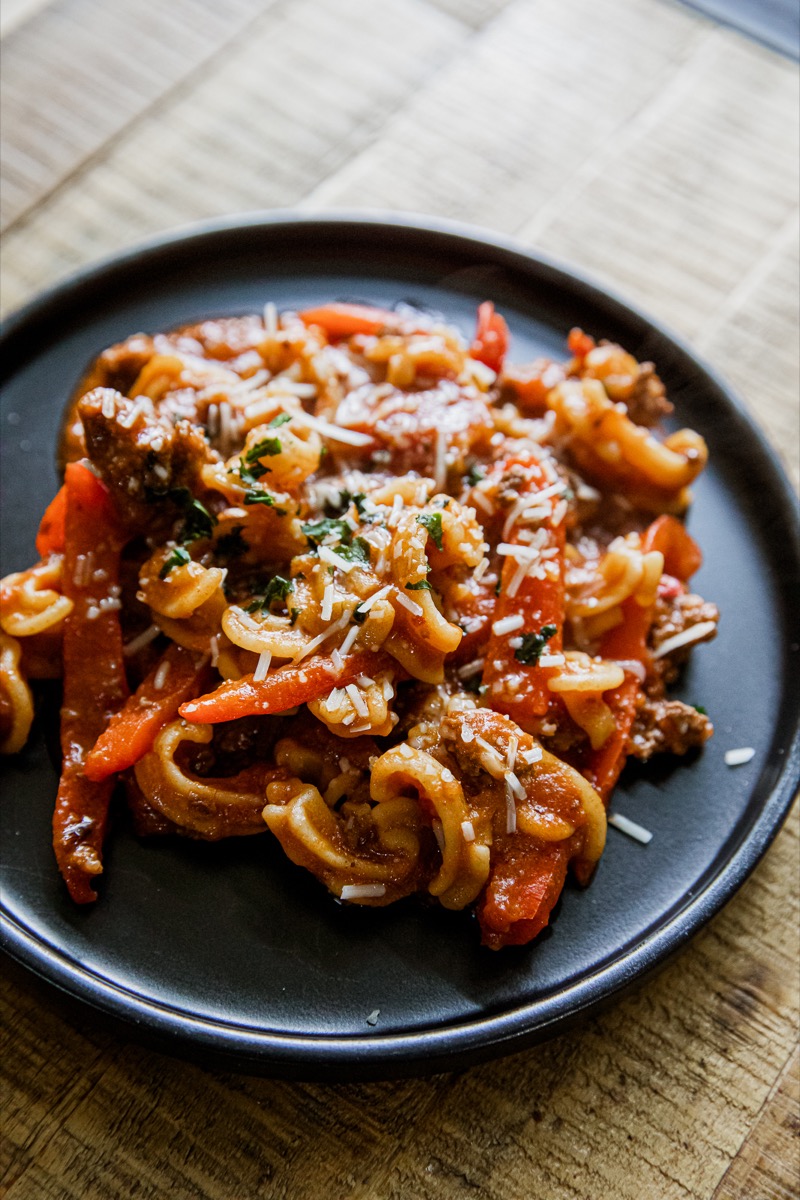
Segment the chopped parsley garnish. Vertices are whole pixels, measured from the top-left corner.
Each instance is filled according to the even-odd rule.
[[[353,621],[358,625],[363,625],[367,618],[368,613],[361,610],[360,606],[358,606],[353,610],[352,617]]]
[[[211,537],[217,520],[199,500],[193,498],[185,510],[185,520],[180,539],[184,545],[193,541]]]
[[[242,484],[251,487],[260,481],[266,474],[270,473],[269,468],[264,467],[261,463],[257,462],[251,465],[245,463],[244,459],[240,458],[239,474]]]
[[[432,539],[437,549],[441,551],[443,547],[442,513],[439,512],[435,513],[423,514],[417,517],[417,521],[425,528]]]
[[[293,589],[292,581],[276,574],[269,582],[265,591],[262,596],[256,599],[248,605],[245,611],[251,613],[259,611],[264,612],[268,611],[275,600],[283,601]]]
[[[265,456],[273,456],[281,453],[282,447],[279,437],[268,437],[262,439],[249,449],[244,457],[247,463],[253,463]]]
[[[244,499],[244,505],[251,505],[262,504],[268,507],[275,507],[275,513],[281,516],[286,515],[286,510],[275,506],[275,497],[267,491],[259,492],[250,490],[246,493]]]
[[[485,474],[482,469],[473,463],[467,471],[466,478],[471,487],[475,487],[481,480],[485,478]]]
[[[217,555],[224,558],[233,558],[238,557],[246,553],[249,547],[242,534],[243,526],[236,526],[232,530],[218,538],[213,549]]]
[[[343,518],[323,518],[316,521],[304,523],[300,527],[312,546],[317,546],[326,538],[333,535],[347,544],[351,539],[354,531],[349,521]]]
[[[702,715],[708,716],[707,710],[704,706],[700,705],[694,705],[695,710]]]
[[[515,650],[515,659],[526,665],[535,665],[538,661],[540,656],[546,648],[548,641],[558,632],[555,625],[548,624],[542,627],[540,633],[527,633],[522,635],[522,644]]]
[[[495,587],[495,595],[498,596],[501,594],[501,589],[502,581],[501,576],[498,575],[498,578]]]
[[[297,608],[290,608],[290,625],[294,626],[300,614],[301,610]]]
[[[195,498],[187,487],[177,487],[160,492],[150,488],[145,489],[148,502],[167,499],[184,511],[184,526],[179,539],[181,543],[186,544],[196,540],[211,537],[217,520],[201,502]]]
[[[176,546],[162,566],[159,573],[160,579],[165,579],[174,567],[182,566],[187,564],[192,561],[188,552],[181,546]]]
[[[480,693],[481,681],[481,677],[480,673],[476,673],[476,674],[463,681],[462,686],[463,690],[477,695]]]
[[[277,428],[288,422],[292,419],[292,414],[283,411],[271,420],[268,425],[269,428]]]
[[[365,539],[361,537],[356,537],[349,543],[342,543],[336,548],[335,553],[340,557],[348,561],[359,562],[369,564],[370,558],[369,545]]]
[[[405,584],[405,589],[413,591],[433,591],[433,588],[427,579],[423,579],[416,582]]]

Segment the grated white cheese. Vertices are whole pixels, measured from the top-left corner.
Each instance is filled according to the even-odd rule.
[[[483,670],[485,660],[481,657],[470,662],[457,669],[456,674],[459,679],[467,679],[479,673]]]
[[[329,579],[325,584],[322,603],[320,612],[320,616],[323,621],[328,621],[331,619],[334,600],[334,586],[333,581]]]
[[[351,900],[382,897],[385,893],[386,889],[384,884],[377,883],[375,884],[360,884],[344,885],[341,890],[340,897],[343,900]]]
[[[350,683],[346,685],[345,690],[356,712],[361,718],[369,718],[369,710],[361,693],[355,684]]]
[[[153,679],[153,689],[159,691],[163,689],[170,672],[170,663],[165,661],[160,664]]]
[[[653,834],[648,830],[624,816],[620,814],[613,814],[608,817],[608,824],[643,844],[647,844],[652,840]]]
[[[386,521],[387,527],[393,528],[397,525],[404,503],[402,496],[398,494],[393,497],[393,502]]]
[[[507,779],[506,782],[506,832],[510,834],[516,832],[517,824],[517,817],[515,797]]]
[[[750,747],[741,747],[743,748],[734,749],[727,751],[724,756],[724,760],[726,765],[731,767],[745,764],[751,761],[755,754],[755,749]]]
[[[642,682],[646,679],[646,669],[643,663],[637,660],[617,659],[615,660],[606,660],[615,663],[626,671],[634,675]]]
[[[118,425],[122,428],[128,429],[133,427],[139,416],[145,413],[148,407],[148,401],[143,398],[138,398],[126,415],[118,417]]]
[[[396,589],[395,598],[401,605],[414,615],[420,617],[424,616],[424,610],[415,601],[411,600],[398,589]]]
[[[492,631],[495,635],[502,636],[524,626],[524,617],[520,614],[515,614],[496,621],[492,624]]]
[[[321,560],[337,568],[343,572],[348,573],[360,565],[366,565],[355,561],[350,561],[343,558],[337,554],[328,546],[323,545],[318,548],[319,556]]]
[[[471,821],[466,819],[461,822],[461,828],[464,839],[466,842],[471,843],[475,841],[475,833],[473,825]]]
[[[268,335],[272,336],[278,332],[278,321],[276,305],[271,300],[265,304],[263,317],[265,329]]]
[[[303,412],[298,412],[295,416],[296,420],[304,422],[312,429],[331,440],[357,447],[369,446],[374,442],[372,436],[338,426],[322,419]]]
[[[123,646],[123,653],[126,657],[133,655],[151,643],[160,633],[160,629],[155,625],[151,625],[139,635]]]
[[[340,651],[335,648],[331,652],[331,658],[337,670],[341,671],[344,666]]]
[[[268,673],[272,657],[271,651],[265,651],[260,654],[253,676],[254,681],[258,682],[264,679]]]
[[[665,640],[652,654],[654,661],[669,654],[674,650],[699,640],[715,630],[717,624],[713,621],[705,621],[692,626]]]
[[[348,631],[339,649],[340,655],[345,655],[349,652],[359,633],[359,627],[354,624]]]
[[[564,654],[555,653],[553,654],[541,654],[538,660],[538,664],[543,667],[550,667],[561,666],[566,662]]]

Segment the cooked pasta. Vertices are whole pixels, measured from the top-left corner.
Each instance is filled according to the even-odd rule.
[[[271,833],[293,863],[309,872],[341,902],[379,907],[416,893],[451,910],[474,910],[487,947],[530,942],[548,922],[569,870],[585,885],[604,850],[608,799],[628,756],[701,746],[713,731],[707,716],[664,695],[691,646],[715,635],[717,610],[687,589],[701,556],[681,520],[708,452],[691,429],[660,436],[653,429],[672,407],[654,368],[620,347],[572,330],[565,361],[509,365],[506,321],[486,301],[472,343],[431,313],[331,303],[309,310],[210,320],[172,332],[134,336],[102,352],[75,393],[64,426],[65,483],[42,520],[36,544],[40,562],[3,580],[0,607],[0,733],[5,754],[22,751],[34,717],[30,679],[63,674],[62,745],[65,761],[52,825],[56,858],[75,901],[95,900],[112,792],[119,783],[142,833],[173,833],[206,840]]]

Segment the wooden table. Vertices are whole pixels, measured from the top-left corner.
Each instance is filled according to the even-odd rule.
[[[160,0],[5,0],[3,8],[3,305],[7,311],[75,267],[151,234],[206,216],[258,208],[385,207],[457,217],[502,231],[588,270],[672,326],[730,377],[797,480],[798,96],[793,62],[666,0]],[[640,1200],[675,1198],[770,1200],[797,1195],[798,1071],[797,812],[736,900],[670,966],[604,1015],[541,1048],[458,1074],[392,1084],[311,1086],[216,1074],[156,1055],[65,1018],[54,996],[41,998],[23,977],[5,983],[3,1193],[9,1200],[142,1198],[474,1198],[478,1200]]]

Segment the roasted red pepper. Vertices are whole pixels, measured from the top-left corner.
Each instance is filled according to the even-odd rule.
[[[85,774],[89,780],[101,781],[132,766],[151,749],[161,729],[177,716],[180,706],[210,684],[211,673],[207,658],[200,658],[178,644],[172,644],[119,712],[113,716],[86,759]]]
[[[66,469],[65,555],[63,579],[64,593],[74,604],[65,621],[63,645],[64,683],[61,723],[63,766],[53,820],[53,840],[56,859],[73,900],[83,904],[97,899],[92,882],[102,871],[102,848],[107,825],[109,804],[114,782],[110,779],[99,783],[89,780],[83,772],[89,750],[128,696],[119,613],[112,601],[119,578],[119,561],[124,538],[108,489],[81,463],[70,463]]]

